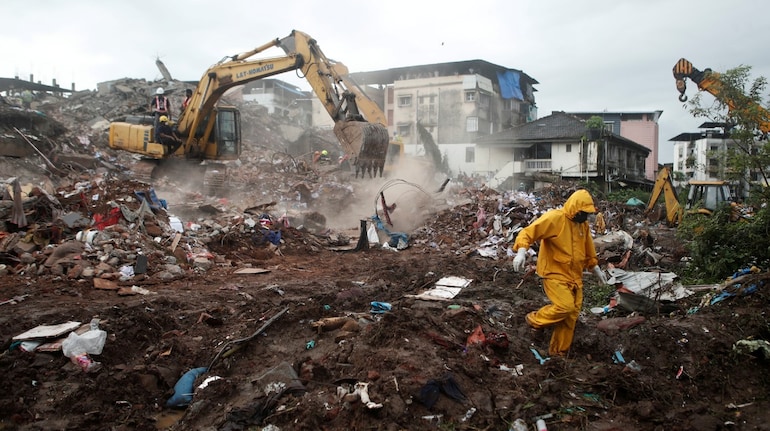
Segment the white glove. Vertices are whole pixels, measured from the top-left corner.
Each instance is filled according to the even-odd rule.
[[[594,275],[598,278],[602,285],[604,285],[608,284],[608,280],[603,270],[597,265],[598,266],[594,266],[593,271]]]
[[[514,271],[518,272],[522,270],[524,266],[526,260],[527,254],[527,249],[522,247],[518,249],[517,254],[513,261],[513,267]]]

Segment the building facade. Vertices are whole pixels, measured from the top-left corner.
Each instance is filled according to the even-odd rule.
[[[635,142],[651,150],[649,161],[646,165],[645,175],[647,179],[651,180],[655,179],[659,154],[659,120],[663,111],[659,110],[657,111],[606,112],[571,112],[571,114],[583,120],[586,120],[593,116],[599,116],[604,120],[605,128],[611,132]]]
[[[406,153],[414,155],[425,154],[418,129],[426,130],[438,146],[450,170],[455,173],[476,173],[477,166],[474,141],[480,137],[490,135],[537,118],[537,113],[534,94],[537,81],[520,71],[479,60],[414,66],[369,72],[351,73],[351,77],[383,108],[388,120],[388,129],[392,137],[403,141]]]
[[[588,136],[585,121],[573,115],[555,111],[552,115],[491,135],[480,138],[476,141],[476,152],[479,165],[492,168],[490,186],[503,190],[539,188],[543,183],[563,179],[596,181],[601,184],[607,192],[618,187],[641,186],[651,186],[652,182],[646,178],[646,160],[651,152],[649,148],[607,130],[597,137]]]

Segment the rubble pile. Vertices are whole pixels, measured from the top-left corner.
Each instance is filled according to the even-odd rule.
[[[635,206],[597,200],[600,216],[590,219],[600,263],[610,277],[610,285],[600,286],[587,274],[584,289],[586,299],[568,358],[547,358],[548,341],[532,335],[523,316],[547,302],[536,275],[512,271],[508,252],[517,232],[549,209],[559,207],[578,185],[562,181],[533,192],[504,192],[455,178],[439,187],[392,179],[358,182],[333,167],[314,166],[303,156],[314,142],[326,142],[328,132],[286,133],[292,126],[254,106],[241,107],[248,142],[242,160],[229,164],[235,179],[225,193],[211,196],[177,179],[165,178],[150,184],[132,177],[133,156],[106,148],[107,123],[122,116],[144,115],[146,99],[159,83],[124,78],[66,98],[38,99],[30,111],[0,104],[0,143],[27,149],[27,154],[2,157],[0,171],[5,187],[0,204],[0,291],[3,381],[0,385],[0,427],[6,429],[268,429],[272,430],[367,429],[513,429],[528,424],[551,430],[762,429],[768,421],[767,384],[760,373],[768,364],[765,309],[767,272],[748,265],[715,286],[683,286],[676,273],[688,260],[672,229],[645,219]],[[178,85],[163,85],[173,98],[183,93]]]

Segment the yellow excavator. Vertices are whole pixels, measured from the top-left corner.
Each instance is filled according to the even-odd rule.
[[[302,32],[293,30],[289,36],[271,41],[252,50],[225,58],[210,67],[200,79],[187,106],[178,119],[176,130],[184,143],[171,154],[164,145],[155,141],[153,125],[116,122],[110,124],[109,147],[139,154],[155,168],[153,176],[158,175],[157,167],[181,161],[199,164],[204,161],[208,163],[238,159],[241,152],[240,112],[234,107],[220,104],[220,98],[231,88],[289,71],[298,70],[306,79],[335,123],[333,130],[345,153],[356,169],[356,174],[382,175],[388,151],[389,137],[386,120],[380,108],[351,79],[345,66],[326,57],[314,39]],[[250,59],[255,55],[273,47],[283,48],[284,56],[260,59]],[[223,181],[222,176],[210,176],[209,180]]]
[[[687,214],[711,215],[719,206],[730,203],[733,207],[733,220],[737,220],[739,208],[734,203],[733,195],[728,182],[721,180],[689,180],[688,185],[688,194],[684,210],[679,202],[678,196],[673,182],[670,168],[664,166],[658,174],[648,203],[645,210],[644,214],[651,218],[654,213],[658,199],[663,195],[665,204],[665,215],[667,222],[670,226],[676,226],[681,222],[686,209]]]

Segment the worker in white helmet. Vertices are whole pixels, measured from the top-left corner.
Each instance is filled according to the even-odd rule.
[[[155,92],[155,94],[151,100],[150,105],[150,110],[154,116],[153,123],[154,128],[158,129],[157,128],[159,125],[159,118],[164,115],[170,118],[171,107],[169,99],[165,96],[165,92],[162,87],[158,87]]]

